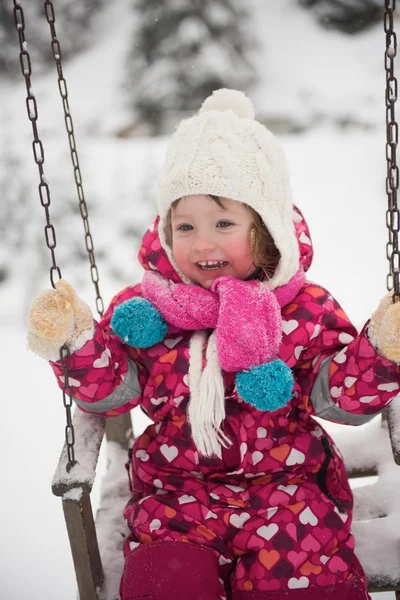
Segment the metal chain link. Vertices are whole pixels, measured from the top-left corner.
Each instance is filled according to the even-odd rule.
[[[46,225],[44,229],[46,244],[50,251],[52,264],[50,271],[50,279],[52,287],[55,288],[54,276],[56,272],[59,280],[62,277],[60,268],[57,264],[55,255],[56,241],[56,236],[55,229],[51,222],[50,215],[50,210],[51,198],[49,186],[45,177],[44,170],[44,148],[39,136],[37,124],[38,116],[38,111],[36,99],[34,95],[31,81],[32,69],[30,56],[27,47],[27,43],[25,39],[25,23],[23,10],[18,1],[13,0],[14,8],[14,23],[18,34],[20,50],[19,58],[22,74],[25,79],[27,94],[26,100],[27,114],[32,126],[33,136],[34,139],[32,144],[34,159],[39,171],[40,182],[38,186],[40,201],[45,211]]]
[[[71,157],[77,189],[80,213],[82,218],[85,232],[85,243],[90,263],[90,272],[92,281],[95,287],[96,295],[96,306],[99,316],[102,317],[104,310],[104,306],[99,287],[99,276],[94,253],[94,247],[88,219],[88,211],[82,183],[82,178],[76,146],[72,116],[71,115],[69,106],[67,84],[63,74],[61,46],[56,34],[55,21],[55,13],[53,3],[49,0],[44,1],[45,14],[50,27],[51,35],[51,47],[58,74],[58,84],[64,111],[65,123],[69,142]]]
[[[389,261],[389,272],[387,278],[387,289],[393,292],[393,302],[400,300],[400,257],[399,240],[400,220],[397,193],[399,185],[399,169],[397,165],[397,147],[399,139],[399,129],[396,121],[395,106],[398,95],[398,83],[395,74],[395,59],[397,52],[397,38],[394,28],[394,13],[396,6],[396,0],[385,0],[384,23],[384,29],[386,36],[386,48],[384,58],[386,77],[386,91],[385,95],[386,111],[386,156],[387,166],[386,191],[388,198],[388,208],[386,212],[386,222],[389,232],[389,240],[386,247],[386,254]]]
[[[40,182],[38,186],[40,201],[45,211],[46,225],[44,229],[46,244],[50,251],[52,262],[50,270],[50,279],[52,287],[55,288],[54,273],[58,274],[58,280],[62,278],[61,270],[56,261],[55,251],[56,245],[56,234],[55,229],[51,222],[50,215],[51,194],[49,186],[44,174],[44,148],[39,136],[37,124],[38,116],[38,111],[36,99],[34,95],[31,81],[32,69],[30,56],[25,38],[25,23],[23,9],[18,0],[13,0],[14,10],[13,8],[15,28],[18,34],[20,50],[20,62],[22,74],[25,79],[27,94],[26,102],[28,117],[32,124],[33,136],[33,150],[34,158],[39,170]],[[67,470],[69,471],[77,462],[75,458],[74,447],[75,438],[71,412],[72,398],[68,375],[70,353],[68,347],[64,346],[60,349],[60,361],[64,374],[63,402],[66,412],[65,440],[68,454]]]
[[[69,473],[71,469],[78,462],[75,458],[74,446],[75,442],[75,433],[72,421],[72,414],[71,410],[73,405],[72,389],[69,382],[70,358],[70,350],[65,344],[60,350],[60,363],[63,370],[64,386],[62,390],[63,405],[64,405],[66,417],[65,434],[65,441],[67,449],[68,461],[66,468]]]

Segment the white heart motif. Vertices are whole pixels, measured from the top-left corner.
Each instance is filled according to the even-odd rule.
[[[266,438],[267,436],[267,430],[264,428],[263,427],[259,427],[257,430],[257,438],[259,439]]]
[[[296,346],[294,350],[294,354],[296,359],[298,360],[300,356],[304,349],[304,347],[302,346]]]
[[[155,519],[153,520],[152,520],[149,526],[150,531],[154,531],[158,530],[161,526],[161,522],[159,519]]]
[[[364,396],[359,398],[359,402],[367,404],[375,400],[378,396],[376,395],[373,395],[369,396]]]
[[[305,454],[300,451],[294,448],[293,447],[285,463],[289,466],[300,464],[304,463],[305,459]]]
[[[390,383],[382,384],[378,385],[377,389],[381,391],[386,391],[390,392],[399,389],[399,384],[395,382]]]
[[[196,498],[192,496],[188,495],[181,495],[178,500],[179,504],[184,504],[196,501]]]
[[[168,400],[168,396],[164,396],[166,397],[155,398],[151,398],[151,403],[154,405],[158,406],[163,403],[164,403]]]
[[[259,451],[256,451],[252,453],[252,455],[253,465],[257,465],[263,458],[263,454]]]
[[[178,344],[183,338],[184,337],[180,336],[174,339],[166,339],[164,340],[164,344],[170,349],[174,348],[174,346]]]
[[[285,486],[283,485],[279,485],[277,489],[278,489],[290,495],[290,496],[294,496],[293,495],[298,488],[298,486],[288,484],[290,485]]]
[[[293,210],[292,213],[292,220],[296,223],[298,223],[302,221],[303,220],[299,213],[297,211]]]
[[[347,361],[347,356],[346,352],[347,348],[345,348],[339,352],[334,358],[334,362],[341,364]]]
[[[278,507],[272,507],[267,509],[267,519],[269,519],[273,517],[276,513],[278,511]]]
[[[306,235],[304,231],[303,231],[299,237],[299,241],[307,245],[311,245],[311,239]]]
[[[357,378],[356,377],[352,377],[348,376],[349,377],[345,377],[344,381],[344,385],[348,388],[352,387],[353,385],[357,380]]]
[[[245,523],[247,521],[250,519],[250,515],[248,513],[244,512],[239,515],[240,514],[235,514],[231,515],[229,520],[232,525],[238,529],[241,529]]]
[[[271,524],[267,526],[263,525],[263,526],[257,529],[257,534],[268,541],[278,532],[279,528],[277,524],[273,523],[271,523]]]
[[[321,328],[320,324],[316,324],[312,335],[310,336],[310,340],[311,340],[315,338],[319,335]]]
[[[108,349],[104,350],[100,358],[96,359],[93,363],[93,367],[96,368],[101,368],[106,367],[108,366],[110,362],[110,358],[111,354],[109,349],[107,348]]]
[[[282,323],[282,331],[287,335],[289,335],[297,328],[299,323],[297,321],[292,319],[292,320],[287,321],[283,320]]]
[[[75,387],[79,387],[81,384],[79,381],[74,379],[70,377],[68,377],[68,381],[71,386]],[[59,376],[59,378],[64,384],[65,379],[63,376]]]
[[[309,583],[308,577],[302,576],[298,579],[294,578],[289,579],[288,583],[288,587],[291,589],[295,589],[304,588],[308,587]]]
[[[137,548],[140,544],[141,543],[137,542],[131,541],[130,543],[129,541],[129,546],[130,550],[133,550]]]
[[[182,395],[178,397],[173,399],[173,401],[175,405],[175,406],[179,406],[182,401],[184,398],[184,396]]]
[[[354,336],[344,332],[343,332],[339,334],[338,338],[341,343],[346,345],[350,343],[354,340]]]
[[[338,515],[343,522],[346,523],[347,520],[349,515],[345,513],[339,511],[337,507],[335,505],[334,510]]]
[[[334,398],[339,398],[343,391],[343,387],[341,386],[332,386],[330,389],[330,393],[333,399]]]
[[[214,519],[218,519],[218,515],[217,515],[211,511],[208,511],[207,516],[206,514],[205,519],[213,518]]]
[[[161,452],[168,461],[169,462],[171,462],[177,457],[178,453],[178,449],[174,446],[168,446],[167,444],[163,444],[160,448]]]
[[[141,460],[141,461],[146,462],[149,460],[149,456],[145,450],[144,450],[141,449],[136,452],[135,456]]]
[[[227,484],[225,487],[236,493],[242,493],[244,491],[243,487]]]
[[[240,446],[241,461],[244,457],[247,452],[248,448],[246,443],[244,442],[242,442]]]
[[[314,514],[308,506],[300,515],[300,520],[303,525],[309,524],[313,526],[317,525],[318,521],[318,519]]]

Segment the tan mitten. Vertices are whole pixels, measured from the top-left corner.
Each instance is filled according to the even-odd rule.
[[[47,290],[38,295],[33,301],[29,309],[27,322],[28,328],[28,347],[36,354],[48,360],[59,360],[59,350],[66,343],[72,352],[83,346],[86,341],[93,336],[93,318],[90,307],[77,296],[71,285],[62,279],[56,283],[56,289]]]
[[[388,292],[381,301],[377,309],[372,315],[368,331],[371,342],[385,358],[394,362],[400,363],[400,302],[392,303],[393,292]]]

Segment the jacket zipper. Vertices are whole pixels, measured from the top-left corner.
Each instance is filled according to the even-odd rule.
[[[325,437],[320,438],[324,448],[325,454],[325,458],[323,463],[320,469],[317,474],[317,483],[320,489],[323,493],[337,508],[340,513],[345,514],[346,512],[341,503],[331,495],[327,488],[326,479],[327,481],[327,471],[329,463],[333,456],[332,449],[328,438],[324,436]]]

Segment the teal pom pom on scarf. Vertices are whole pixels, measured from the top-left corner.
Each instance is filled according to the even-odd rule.
[[[167,324],[158,310],[154,307],[152,303],[145,299],[140,297],[135,297],[120,304],[114,311],[111,321],[111,326],[114,332],[125,344],[138,348],[148,348],[162,341],[166,335],[168,330]]]
[[[281,359],[277,359],[270,362],[239,372],[236,377],[236,384],[239,396],[245,401],[254,406],[261,411],[274,411],[285,406],[291,400],[294,381],[291,370]]]

